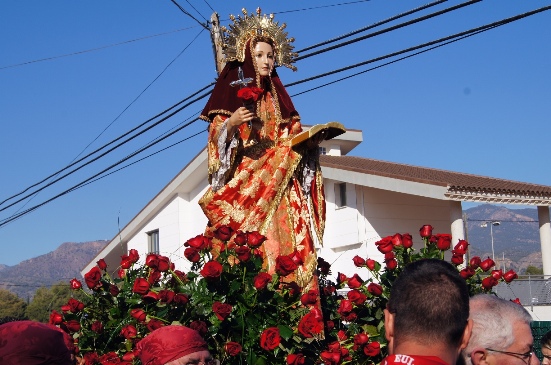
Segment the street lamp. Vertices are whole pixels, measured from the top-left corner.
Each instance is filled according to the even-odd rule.
[[[492,259],[495,263],[494,248],[493,227],[494,226],[499,226],[501,223],[498,221],[487,221],[481,224],[482,229],[483,228],[486,228],[490,223],[491,240],[492,258]]]

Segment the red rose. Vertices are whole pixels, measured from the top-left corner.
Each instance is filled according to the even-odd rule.
[[[347,294],[348,299],[357,305],[361,305],[367,300],[367,296],[363,293],[358,290],[354,289],[350,291]]]
[[[226,353],[230,356],[237,356],[242,351],[242,347],[239,343],[235,342],[227,342],[224,347]]]
[[[339,341],[343,341],[347,339],[346,332],[343,330],[339,330],[337,333],[337,338]]]
[[[137,250],[135,249],[130,249],[128,255],[132,262],[135,263],[138,261],[140,256],[139,255]]]
[[[332,331],[335,327],[335,322],[330,320],[326,322],[326,326],[328,330],[328,331]]]
[[[347,276],[344,274],[339,272],[338,275],[337,279],[337,283],[339,283],[339,284],[347,282],[348,280]]]
[[[364,354],[367,356],[377,356],[380,352],[380,343],[375,341],[368,344],[364,347]]]
[[[378,296],[382,295],[383,291],[383,287],[380,285],[376,283],[370,283],[367,287],[368,292],[374,296]]]
[[[119,292],[120,292],[119,288],[115,285],[114,284],[110,284],[109,289],[110,294],[114,297],[118,296]]]
[[[198,332],[201,336],[205,336],[208,330],[205,322],[198,320],[190,323],[189,326],[192,329]]]
[[[468,243],[466,240],[459,240],[459,241],[454,248],[455,252],[463,255],[467,253]]]
[[[71,289],[76,290],[80,289],[82,286],[81,282],[75,278],[74,278],[70,280],[70,283]]]
[[[304,365],[305,361],[305,358],[303,354],[299,353],[300,354],[288,354],[288,355],[286,359],[287,365]]]
[[[481,284],[484,289],[489,290],[498,284],[498,280],[491,276],[489,276],[483,279]]]
[[[146,265],[147,266],[151,268],[156,269],[158,268],[159,260],[159,259],[158,255],[154,253],[151,253],[147,255],[145,263]]]
[[[132,351],[128,352],[127,352],[122,356],[122,360],[124,361],[128,361],[131,365],[133,362],[133,360],[137,358],[136,354]],[[123,364],[122,362],[121,365]]]
[[[317,309],[310,310],[310,312],[303,316],[298,325],[298,331],[306,338],[311,338],[315,335],[319,334],[323,331],[324,325],[322,316],[320,316]]]
[[[189,295],[181,293],[178,293],[174,295],[174,300],[173,298],[174,303],[178,304],[182,304],[184,305],[188,303],[189,303]]]
[[[298,267],[294,261],[288,256],[280,256],[276,258],[276,272],[281,276],[286,276],[294,272]]]
[[[495,266],[495,262],[490,258],[488,256],[488,258],[480,263],[480,265],[479,265],[482,270],[486,272],[487,271],[494,266]]]
[[[150,285],[153,285],[160,280],[162,275],[161,272],[153,269],[150,272],[147,280]]]
[[[189,247],[184,250],[184,255],[189,261],[194,263],[199,262],[200,258],[201,258],[198,250],[192,247]]]
[[[91,365],[96,364],[99,360],[99,358],[96,352],[89,352],[83,355],[83,357],[86,365]]]
[[[301,293],[301,289],[299,285],[294,281],[290,283],[285,284],[287,285],[286,286],[289,290],[289,295],[294,297],[295,296]]]
[[[62,305],[61,308],[61,310],[64,312],[62,313],[66,313],[70,311],[71,309],[71,307],[70,306],[66,304],[67,305]]]
[[[161,321],[153,318],[152,319],[151,318],[147,324],[147,327],[150,332],[154,332],[153,331],[162,327],[166,325]]]
[[[150,291],[141,298],[149,302],[155,302],[159,300],[159,294],[155,292],[151,291]]]
[[[121,269],[123,268],[119,269],[117,273],[120,279],[124,279],[126,275],[126,273],[125,269]]]
[[[164,272],[168,271],[171,265],[169,258],[165,256],[159,255],[158,257],[159,261],[158,268],[157,268],[160,272]]]
[[[166,303],[168,304],[172,303],[173,300],[175,296],[175,292],[170,290],[160,290],[159,293],[159,299],[162,303]]]
[[[101,281],[102,274],[101,273],[100,269],[97,267],[93,267],[89,272],[84,275],[85,281],[88,287],[93,290],[100,288],[102,286]]]
[[[317,291],[312,289],[313,290],[310,290],[306,293],[301,296],[301,303],[305,306],[316,304],[318,299],[318,293]]]
[[[450,234],[438,234],[436,235],[438,239],[438,240],[436,244],[437,248],[442,251],[445,251],[449,249],[451,245],[451,241],[452,237]]]
[[[223,268],[221,264],[217,261],[208,261],[200,271],[200,273],[205,279],[209,280],[213,280],[217,279],[221,276]]]
[[[81,328],[81,326],[79,322],[75,320],[70,320],[68,321],[63,323],[62,326],[66,327],[69,332],[78,332]]]
[[[473,269],[477,269],[480,266],[481,262],[481,258],[477,256],[475,256],[471,258],[469,263],[470,265]]]
[[[226,303],[214,302],[212,306],[212,309],[215,314],[220,321],[222,321],[229,316],[232,310],[232,306],[231,305]]]
[[[341,350],[342,350],[340,343],[339,344],[338,340],[327,345],[327,349],[328,351],[333,353],[337,353],[341,354]]]
[[[397,233],[391,237],[391,241],[393,246],[395,247],[402,246],[402,235],[398,233]]]
[[[420,229],[419,231],[422,238],[427,238],[432,236],[432,232],[433,228],[431,225],[423,225]]]
[[[398,264],[396,259],[390,259],[392,260],[385,261],[386,265],[386,267],[388,270],[392,270],[396,269],[397,265]]]
[[[184,246],[189,247],[195,248],[197,250],[202,250],[211,249],[212,247],[212,243],[211,239],[203,235],[199,235],[195,237],[188,240],[184,243]]]
[[[227,226],[221,226],[214,231],[214,236],[218,239],[222,241],[228,241],[231,237],[233,234],[233,230],[231,227]]]
[[[137,308],[130,310],[130,315],[138,321],[140,322],[144,322],[146,319],[146,313],[142,310],[144,309]]]
[[[63,317],[61,314],[54,310],[52,310],[52,311],[49,318],[49,324],[57,325],[62,323],[63,319]]]
[[[406,233],[402,235],[402,244],[404,248],[411,248],[413,245],[412,237],[411,234],[407,233]]]
[[[256,102],[261,94],[263,93],[263,89],[256,87],[245,87],[240,89],[239,89],[237,93],[238,98],[242,99],[245,102]]]
[[[351,312],[352,312],[353,308],[352,302],[350,300],[346,300],[345,299],[341,300],[339,308],[338,308],[337,312],[342,315],[344,314],[345,315]]]
[[[120,333],[123,338],[130,339],[135,338],[137,334],[137,330],[136,327],[130,324],[123,327]]]
[[[115,352],[109,352],[99,357],[98,362],[102,365],[120,364],[120,360],[118,356]]]
[[[98,267],[102,270],[105,270],[107,267],[107,265],[104,259],[100,259],[97,263]]]
[[[328,275],[330,272],[330,264],[322,258],[320,257],[318,257],[317,262],[317,267],[320,272],[325,275]]]
[[[385,253],[392,251],[394,247],[392,243],[392,237],[390,236],[386,236],[388,237],[383,238],[375,243],[375,244],[380,252],[384,254]]]
[[[475,275],[475,270],[471,267],[470,266],[465,268],[460,271],[460,276],[464,278],[466,280],[470,278]]]
[[[257,248],[261,246],[265,241],[267,239],[266,236],[265,236],[261,234],[257,231],[252,231],[254,232],[248,232],[247,235],[247,245],[252,248]]]
[[[514,298],[516,299],[511,299],[510,301],[519,305],[522,305],[520,299],[518,298]]]
[[[239,246],[242,246],[247,244],[247,237],[248,237],[247,233],[244,232],[240,230],[238,231],[237,231],[235,236],[234,239],[234,243]]]
[[[126,255],[122,255],[121,257],[121,261],[120,265],[122,269],[129,269],[132,265],[133,264],[132,259],[130,256]]]
[[[455,265],[459,265],[463,263],[464,262],[463,255],[464,254],[458,254],[452,251],[453,253],[451,260],[451,262]]]
[[[265,272],[259,272],[261,273],[257,274],[253,280],[253,284],[256,289],[258,290],[262,290],[266,288],[268,284],[272,279],[272,275],[269,274]]]
[[[502,270],[492,270],[491,272],[491,276],[495,278],[497,280],[501,279],[503,275],[503,274]]]
[[[320,355],[321,359],[322,359],[324,364],[327,365],[336,365],[340,363],[340,357],[341,357],[340,353],[338,353],[327,351],[322,351]]]
[[[137,278],[134,283],[133,286],[132,291],[137,294],[144,295],[148,293],[150,286],[149,282],[144,278]]]
[[[260,345],[264,350],[271,351],[275,349],[279,346],[281,340],[280,335],[279,329],[276,327],[269,327],[262,332],[260,339]]]
[[[374,271],[375,271],[377,266],[377,262],[375,260],[371,259],[367,259],[366,261],[366,265],[369,270]]]
[[[354,276],[348,279],[347,282],[349,288],[354,289],[361,287],[363,280],[358,274],[354,274]]]
[[[104,327],[102,322],[98,321],[96,321],[92,323],[91,328],[92,331],[97,333],[101,333],[102,332]]]
[[[369,339],[369,336],[365,333],[359,333],[354,336],[354,344],[358,346],[359,346],[363,345],[367,343]]]
[[[354,265],[357,267],[361,267],[365,266],[366,262],[365,259],[361,258],[360,256],[356,255],[353,259]]]
[[[509,283],[515,279],[519,278],[518,277],[517,273],[513,270],[510,270],[504,274],[503,275],[503,279],[508,283]]]
[[[172,281],[173,285],[182,284],[186,282],[187,282],[187,275],[179,270],[173,270],[172,275]]]
[[[235,252],[237,256],[240,261],[245,262],[249,261],[251,257],[251,250],[249,247],[245,246],[238,246],[235,250]]]
[[[85,304],[73,298],[70,298],[68,302],[69,310],[73,313],[77,313],[83,310],[85,306]]]

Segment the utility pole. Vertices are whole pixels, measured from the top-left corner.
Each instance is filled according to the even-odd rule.
[[[222,50],[223,38],[223,34],[220,25],[219,17],[218,13],[214,12],[211,16],[210,20],[211,26],[210,34],[213,47],[214,56],[217,74],[219,75],[225,65],[225,61],[224,56]]]

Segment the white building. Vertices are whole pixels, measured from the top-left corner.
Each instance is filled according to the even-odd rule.
[[[350,275],[357,271],[350,260],[356,255],[382,260],[382,256],[373,243],[383,237],[397,233],[411,233],[414,238],[414,244],[421,245],[421,240],[417,232],[422,225],[431,224],[435,229],[435,233],[452,233],[454,243],[464,238],[461,202],[466,201],[530,205],[538,207],[540,234],[545,275],[551,275],[551,233],[549,213],[551,202],[551,187],[474,175],[349,156],[346,155],[362,141],[362,132],[358,130],[349,130],[342,135],[321,144],[323,154],[320,158],[324,179],[327,206],[326,225],[323,247],[318,247],[318,255],[331,263],[333,274],[340,272]],[[83,270],[82,274],[88,272],[103,257],[111,268],[116,268],[120,263],[120,257],[131,249],[137,249],[139,253],[156,252],[170,257],[180,270],[187,269],[187,261],[183,256],[183,245],[186,240],[204,232],[207,221],[198,204],[198,200],[208,188],[207,175],[207,152],[203,149],[180,173],[161,190]]]

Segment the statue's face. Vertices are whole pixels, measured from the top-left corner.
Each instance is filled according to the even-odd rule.
[[[258,73],[259,71],[260,76],[266,76],[270,75],[274,65],[274,59],[273,50],[271,45],[265,42],[258,42],[255,47],[254,52],[254,57],[257,67]]]

